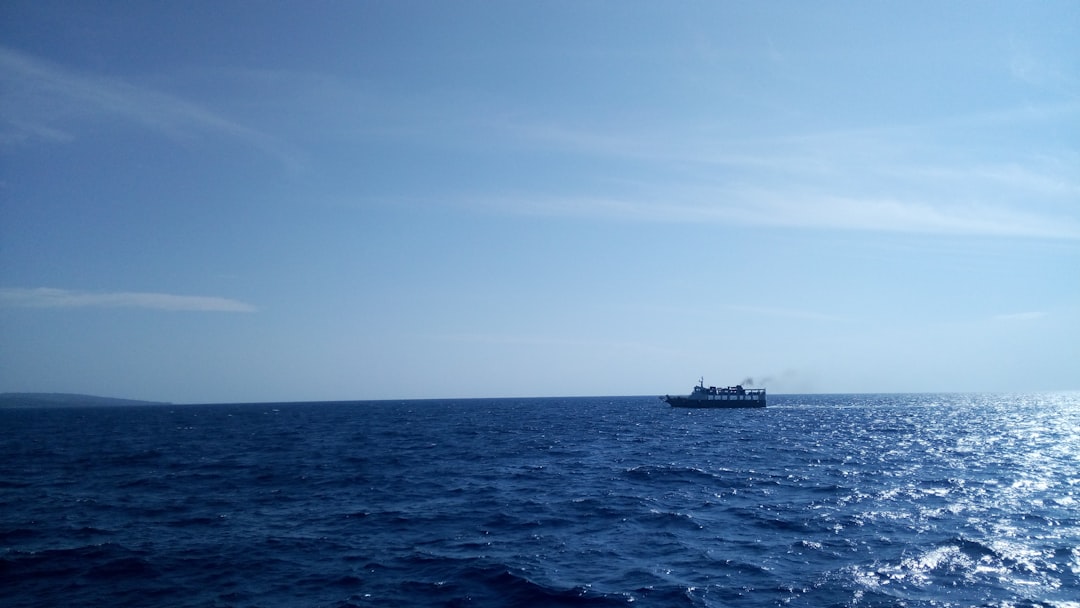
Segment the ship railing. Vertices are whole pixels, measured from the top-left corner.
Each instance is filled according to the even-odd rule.
[[[710,392],[717,394],[721,394],[758,395],[765,394],[766,389],[762,388],[758,389],[750,389],[735,387],[718,388],[714,387],[710,387]]]

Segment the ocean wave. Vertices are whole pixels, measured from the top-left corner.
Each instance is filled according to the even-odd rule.
[[[419,560],[411,576],[399,584],[400,590],[410,597],[424,597],[427,605],[456,606],[464,603],[481,606],[549,606],[554,607],[601,606],[634,606],[635,602],[643,599],[661,603],[666,606],[704,606],[685,588],[666,586],[649,586],[626,591],[601,590],[590,584],[557,583],[547,575],[533,576],[521,568],[514,568],[502,563],[482,563],[475,560],[448,560],[425,558]],[[381,599],[394,601],[391,595],[385,598],[371,597],[376,603]]]
[[[646,481],[652,483],[722,483],[722,477],[699,468],[674,465],[640,465],[625,470],[625,474],[631,479]]]
[[[916,549],[907,549],[895,559],[875,562],[864,566],[845,567],[843,577],[856,587],[857,595],[869,592],[897,600],[932,602],[927,605],[1021,605],[1044,606],[1056,605],[1055,596],[1067,598],[1078,588],[1076,572],[1070,572],[1066,562],[1072,558],[1071,549],[1038,550],[1017,542],[987,541],[956,537]],[[996,597],[1016,597],[1016,602],[996,602],[986,600]]]

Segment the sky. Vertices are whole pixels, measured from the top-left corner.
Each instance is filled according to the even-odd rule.
[[[458,2],[74,2],[7,0],[0,7],[0,392],[71,392],[182,403],[689,393],[690,386],[752,383],[776,393],[1080,390],[1080,4],[1073,2],[642,2],[638,1]]]

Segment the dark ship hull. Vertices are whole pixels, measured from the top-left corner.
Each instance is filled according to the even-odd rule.
[[[660,398],[673,407],[696,408],[765,408],[767,400],[765,389],[747,389],[740,385],[729,387],[704,387],[702,380],[689,396],[673,396],[667,395]]]
[[[696,400],[687,397],[671,396],[666,396],[662,399],[673,407],[694,408],[714,408],[718,409],[731,408],[762,408],[766,407],[766,399],[763,397],[759,399],[743,401]]]

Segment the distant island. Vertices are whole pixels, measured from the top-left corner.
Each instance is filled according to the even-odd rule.
[[[61,393],[0,393],[0,409],[17,408],[46,408],[79,407],[122,406],[145,405],[168,405],[168,402],[161,402],[105,397],[81,394]]]

